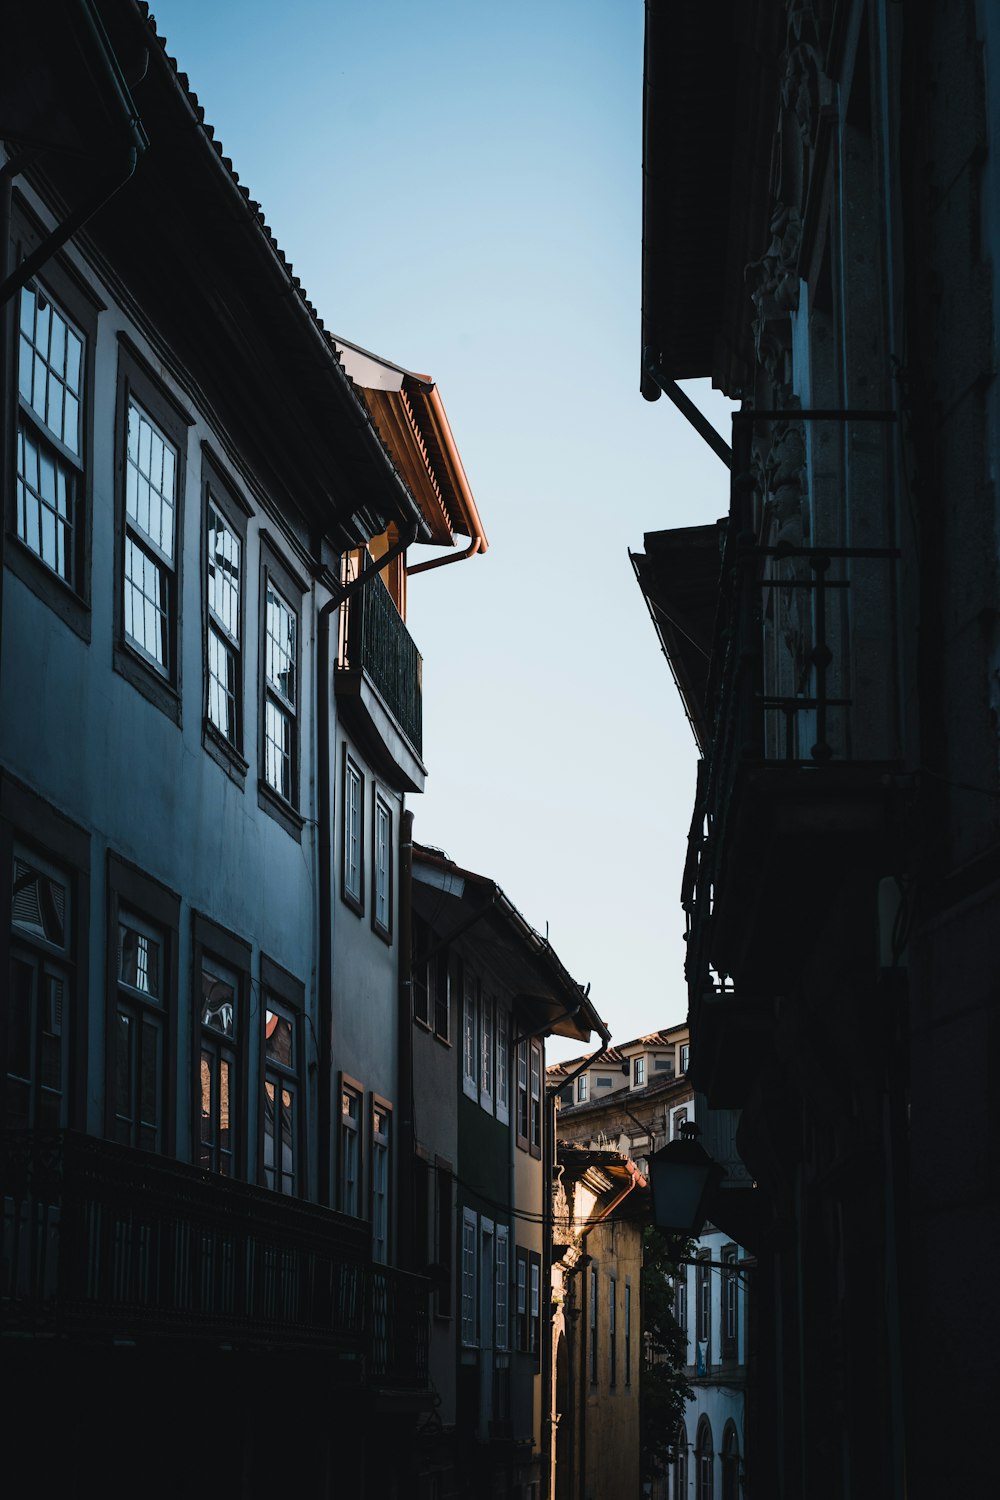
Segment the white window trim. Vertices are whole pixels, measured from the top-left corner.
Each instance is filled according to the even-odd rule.
[[[479,1038],[475,984],[475,978],[468,972],[464,972],[462,979],[463,1007],[463,1091],[469,1097],[478,1102],[479,1096],[478,1078]]]
[[[510,1346],[510,1288],[509,1265],[509,1226],[497,1224],[495,1232],[495,1280],[494,1303],[495,1347],[498,1351],[507,1351]]]
[[[494,1054],[496,1078],[495,1088],[496,1098],[495,1103],[496,1117],[501,1123],[509,1124],[510,1114],[510,1050],[509,1011],[498,998],[494,1000],[495,1032]]]
[[[494,1098],[493,1094],[495,1065],[495,1018],[497,1003],[494,996],[481,987],[479,999],[479,1045],[480,1079],[479,1100],[481,1107],[491,1114],[494,1112]]]
[[[461,1292],[461,1341],[465,1347],[476,1347],[478,1343],[477,1334],[478,1290],[477,1262],[478,1250],[478,1217],[474,1210],[463,1208],[462,1233],[462,1248],[460,1278]]]

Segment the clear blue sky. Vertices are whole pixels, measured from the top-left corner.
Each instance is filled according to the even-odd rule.
[[[506,0],[506,4],[337,0],[160,0],[153,7],[160,32],[328,328],[438,382],[491,545],[488,555],[413,579],[407,621],[424,659],[426,794],[412,799],[416,837],[498,882],[531,923],[545,933],[620,1041],[685,1018],[679,893],[697,753],[626,554],[642,547],[644,531],[709,521],[726,511],[725,470],[666,400],[650,406],[639,396],[643,4],[637,0]],[[689,391],[721,426],[728,404],[698,382]],[[571,1051],[555,1042],[551,1060]]]

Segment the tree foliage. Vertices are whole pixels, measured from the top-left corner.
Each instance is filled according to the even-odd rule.
[[[692,1256],[693,1242],[678,1236],[665,1236],[650,1225],[644,1229],[642,1284],[643,1329],[645,1337],[645,1356],[640,1393],[640,1437],[643,1480],[661,1478],[674,1454],[676,1434],[693,1391],[685,1375],[687,1359],[687,1337],[674,1316],[674,1279],[681,1263]]]

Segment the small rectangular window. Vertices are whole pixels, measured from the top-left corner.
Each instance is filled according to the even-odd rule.
[[[585,1072],[577,1079],[577,1102],[587,1102],[589,1091],[588,1084],[588,1076]]]
[[[348,754],[345,745],[343,769],[342,820],[342,896],[345,901],[361,914],[364,908],[364,855],[363,846],[364,782],[361,771]]]
[[[645,1056],[636,1056],[633,1062],[633,1084],[637,1087],[645,1085]]]

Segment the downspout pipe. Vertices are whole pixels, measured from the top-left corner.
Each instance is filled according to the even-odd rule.
[[[6,274],[0,286],[0,303],[6,304],[55,253],[97,213],[133,176],[140,158],[150,143],[103,26],[90,0],[78,0],[79,13],[116,109],[121,115],[128,141],[124,168],[102,179],[97,188],[28,256],[13,270]],[[5,170],[20,171],[15,159],[5,165]]]
[[[731,471],[733,463],[733,451],[710,422],[690,399],[677,383],[660,369],[652,350],[647,347],[643,353],[643,369],[650,379],[673,403],[712,450]]]
[[[429,570],[465,560],[484,550],[484,538],[480,535],[476,535],[469,547],[459,552],[453,552],[446,555],[421,562],[406,568],[407,578]]]
[[[333,1108],[333,951],[332,936],[334,764],[331,749],[332,679],[331,618],[344,602],[365,587],[414,540],[418,527],[416,521],[376,565],[366,566],[348,586],[330,579],[331,598],[319,610],[316,709],[318,726],[319,924],[319,976],[318,980],[320,1076],[318,1106],[318,1201],[333,1207],[332,1146]]]

